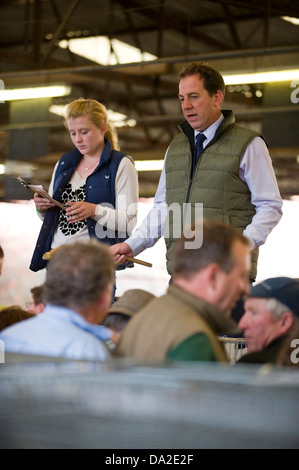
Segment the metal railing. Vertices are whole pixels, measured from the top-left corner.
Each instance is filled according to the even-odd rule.
[[[225,348],[226,353],[230,363],[234,364],[235,363],[244,355],[247,353],[247,347],[246,342],[244,338],[231,338],[224,336],[220,337],[219,338],[219,339],[223,344]]]

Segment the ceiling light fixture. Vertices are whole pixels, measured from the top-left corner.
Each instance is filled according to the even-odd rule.
[[[269,71],[252,73],[227,75],[223,74],[223,78],[226,85],[232,85],[260,83],[265,83],[287,81],[298,79],[299,81],[299,69],[291,69],[289,70],[285,70]]]
[[[55,97],[69,95],[71,92],[71,87],[62,85],[56,85],[54,86],[49,86],[26,88],[8,89],[0,90],[0,102],[10,101],[15,100],[34,99],[51,97]]]
[[[285,21],[289,22],[295,25],[299,25],[299,18],[286,16],[282,16],[281,18]]]
[[[139,160],[135,161],[135,167],[137,171],[161,171],[163,167],[164,161],[164,160]]]
[[[83,38],[75,38],[66,40],[62,40],[57,44],[64,49],[68,48],[71,52],[103,65],[114,65],[118,63],[129,63],[143,61],[149,61],[157,59],[157,56],[141,50],[124,42],[114,38],[109,39],[107,36],[97,36],[93,37]]]
[[[112,123],[115,127],[122,127],[126,126],[133,127],[137,125],[137,124],[136,120],[132,119],[128,119],[127,116],[121,113],[116,112],[112,110],[108,109],[107,112],[108,118]],[[52,105],[48,108],[50,112],[63,117],[64,119],[66,115],[66,110],[68,105]]]

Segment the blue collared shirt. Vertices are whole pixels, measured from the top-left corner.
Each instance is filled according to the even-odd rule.
[[[68,308],[51,305],[47,305],[42,313],[34,317],[14,324],[1,332],[0,338],[4,343],[5,352],[46,356],[51,357],[58,357],[77,360],[93,360],[106,361],[110,356],[109,352],[104,342],[110,338],[111,334],[110,330],[103,326],[89,323],[79,314]]]

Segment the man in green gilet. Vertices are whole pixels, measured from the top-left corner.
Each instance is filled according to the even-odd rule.
[[[173,261],[173,280],[165,294],[147,303],[128,323],[121,335],[117,351],[120,356],[137,360],[162,361],[168,360],[189,361],[228,362],[223,346],[217,337],[226,334],[234,335],[238,334],[235,322],[230,317],[231,310],[241,295],[249,294],[250,248],[249,241],[236,228],[214,221],[204,221],[201,227],[197,226],[193,231],[192,237],[187,234],[183,235],[175,247]]]
[[[180,224],[182,231],[186,220],[196,221],[196,206],[201,204],[203,209],[203,218],[217,220],[236,227],[250,240],[251,246],[252,267],[250,274],[251,281],[255,280],[257,272],[258,247],[264,244],[269,234],[279,221],[282,215],[282,202],[268,149],[263,137],[256,132],[236,124],[233,111],[221,109],[225,92],[225,86],[222,75],[208,64],[199,62],[186,65],[179,75],[179,98],[185,120],[179,127],[180,132],[172,141],[168,149],[155,198],[154,206],[140,226],[125,243],[114,245],[111,249],[117,263],[123,263],[127,256],[135,256],[154,244],[159,238],[165,234],[167,266],[168,272],[172,276],[172,255],[174,246],[178,239],[177,233],[173,233],[178,224],[174,227],[171,208],[175,205],[181,208],[181,219]],[[200,149],[196,153],[196,143],[198,139],[202,140]],[[183,216],[188,208],[191,208],[191,218]]]

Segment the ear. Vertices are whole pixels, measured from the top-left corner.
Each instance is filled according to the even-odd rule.
[[[214,96],[214,101],[215,107],[221,107],[221,106],[223,102],[224,98],[223,92],[221,90],[217,90],[217,91]]]
[[[93,304],[86,309],[83,316],[85,317],[85,319],[91,323],[99,324],[104,321],[108,314],[108,310],[111,304],[112,296],[112,286],[108,286],[98,297],[98,298],[94,300]]]
[[[103,292],[100,296],[98,300],[100,308],[101,308],[108,311],[108,307],[109,308],[111,304],[112,294],[112,286],[109,285]]]
[[[37,313],[40,313],[44,310],[45,306],[43,303],[39,303],[37,307],[38,307],[37,309]]]
[[[293,325],[294,323],[294,317],[292,312],[291,311],[288,311],[284,312],[280,320],[280,325],[281,333],[282,335],[288,333]]]
[[[217,263],[211,263],[211,264],[207,266],[207,280],[209,281],[209,285],[214,289],[217,288],[218,284],[220,280],[222,271]]]
[[[105,123],[103,123],[101,129],[102,134],[105,135],[107,131],[107,124]]]

